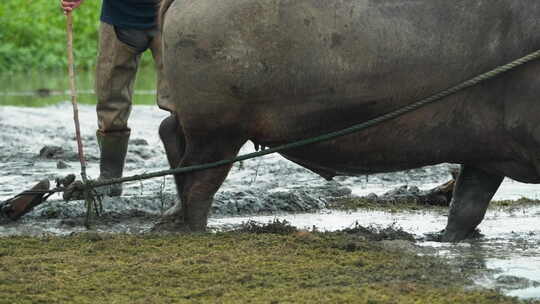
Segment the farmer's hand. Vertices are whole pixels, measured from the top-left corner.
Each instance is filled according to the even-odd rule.
[[[73,10],[77,8],[81,5],[84,0],[61,0],[61,7],[65,13],[71,12]]]

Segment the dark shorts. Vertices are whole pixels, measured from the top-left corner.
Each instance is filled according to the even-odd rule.
[[[122,42],[133,48],[138,52],[141,53],[147,50],[150,46],[152,41],[159,33],[158,29],[141,30],[135,29],[128,29],[120,28],[114,25],[114,28],[117,38]]]

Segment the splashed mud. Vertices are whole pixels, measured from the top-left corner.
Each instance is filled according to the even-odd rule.
[[[349,196],[381,195],[391,189],[404,185],[417,187],[423,190],[430,189],[451,179],[450,170],[454,165],[445,164],[388,174],[354,177],[339,177],[330,183],[275,154],[235,164],[228,178],[216,196],[209,225],[215,229],[226,229],[251,220],[261,222],[282,219],[301,229],[312,228],[331,231],[351,227],[358,223],[362,225],[397,225],[407,232],[415,235],[417,242],[414,246],[419,254],[444,255],[458,267],[479,269],[477,282],[482,285],[499,288],[510,295],[540,299],[540,206],[523,206],[511,208],[495,208],[489,211],[480,228],[483,237],[455,245],[428,241],[424,234],[442,230],[446,222],[445,209],[438,208],[415,211],[390,212],[377,210],[348,212],[324,209],[330,201]],[[65,103],[43,108],[0,107],[0,202],[25,189],[42,179],[52,180],[71,173],[79,175],[79,166],[76,155],[71,106]],[[123,198],[108,198],[104,200],[104,216],[96,221],[94,228],[99,231],[114,232],[141,233],[149,230],[164,210],[173,205],[176,199],[174,187],[171,176],[126,184]],[[130,121],[132,134],[125,171],[127,176],[169,168],[157,132],[159,124],[168,114],[152,106],[134,106]],[[64,202],[55,194],[44,204],[38,207],[18,222],[0,225],[0,236],[15,235],[68,234],[85,230],[83,220],[85,209],[82,201]],[[88,160],[88,175],[94,179],[98,174],[98,149],[94,134],[96,128],[95,107],[82,105],[79,109],[83,139]],[[538,187],[505,180],[495,199],[539,198],[540,191]],[[241,154],[253,151],[250,144],[242,149]]]

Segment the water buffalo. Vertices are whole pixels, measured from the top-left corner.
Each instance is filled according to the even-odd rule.
[[[234,158],[245,141],[271,147],[345,128],[367,120],[425,97],[540,48],[540,0],[333,0],[163,0],[161,10],[165,71],[179,113],[162,122],[160,129],[171,167],[184,166]],[[489,202],[505,176],[527,183],[540,183],[540,63],[534,62],[416,111],[356,134],[284,152],[283,156],[327,178],[339,175],[354,175],[401,170],[445,162],[461,164],[443,240],[458,241],[468,236],[482,220]],[[204,230],[213,196],[229,173],[230,165],[174,177],[183,206],[173,213],[179,229]]]

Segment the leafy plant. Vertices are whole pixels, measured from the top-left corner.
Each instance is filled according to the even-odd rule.
[[[59,6],[59,1],[39,0],[1,0],[0,5],[0,59],[0,69],[1,73],[23,72],[34,70],[64,69],[67,61],[66,54],[66,19]],[[81,7],[74,12],[74,49],[77,68],[82,69],[88,69],[95,65],[97,53],[100,6],[102,1],[86,0]]]

